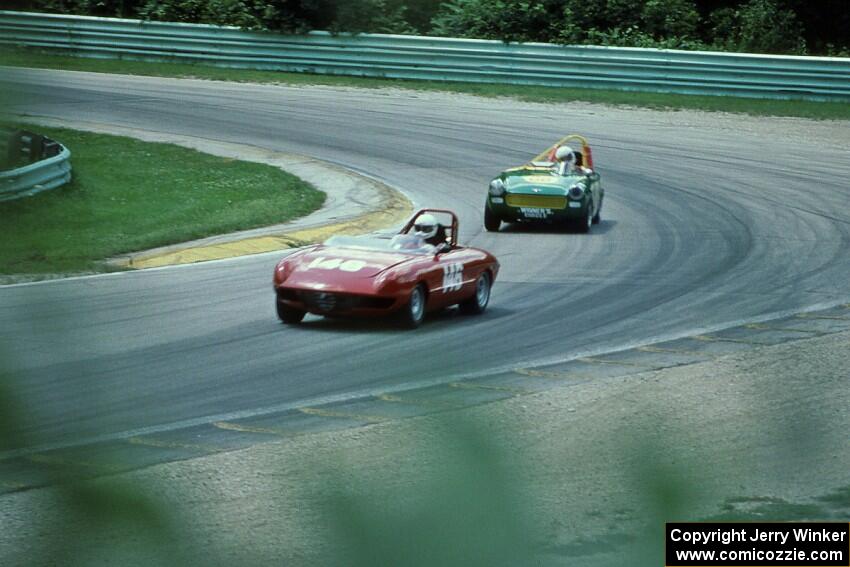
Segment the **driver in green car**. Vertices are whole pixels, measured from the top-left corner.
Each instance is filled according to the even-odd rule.
[[[562,145],[555,151],[555,158],[557,162],[557,170],[560,175],[564,176],[574,174],[588,175],[592,171],[582,166],[581,153],[574,150],[570,147],[566,145]]]

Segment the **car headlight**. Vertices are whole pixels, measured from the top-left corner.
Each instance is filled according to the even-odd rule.
[[[575,200],[579,200],[584,196],[585,190],[583,186],[579,185],[573,185],[568,192],[569,197]]]
[[[374,281],[374,289],[379,291],[380,290],[397,276],[397,273],[390,269],[386,269],[377,276]]]
[[[505,191],[505,186],[504,182],[500,179],[495,179],[490,182],[489,189],[489,194],[492,196],[500,196],[504,195]]]
[[[274,277],[274,281],[277,283],[281,283],[288,277],[289,273],[289,265],[284,262],[280,262],[276,267]]]

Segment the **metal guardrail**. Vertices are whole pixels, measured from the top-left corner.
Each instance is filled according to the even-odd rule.
[[[0,172],[0,202],[33,195],[40,192],[57,188],[69,182],[71,177],[70,151],[59,143],[43,137],[39,145],[39,155],[32,158],[36,161],[17,168]],[[22,133],[26,136],[31,133]]]
[[[299,36],[288,36],[267,32],[251,32],[229,27],[0,11],[0,44],[59,50],[79,56],[202,63],[230,67],[373,77],[597,88],[787,99],[850,100],[850,58],[803,57],[584,46],[563,46],[537,43],[507,44],[498,41],[370,34],[336,36],[322,31]]]

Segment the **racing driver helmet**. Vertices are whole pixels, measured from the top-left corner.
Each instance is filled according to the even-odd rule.
[[[559,162],[558,168],[560,175],[565,175],[573,170],[577,161],[576,155],[572,148],[566,145],[564,145],[557,148],[555,155],[557,162]]]
[[[575,153],[573,149],[566,145],[562,145],[556,150],[555,157],[558,162],[563,162],[567,163],[571,166],[575,165],[576,161],[577,161]]]
[[[438,229],[438,224],[436,219],[433,215],[426,213],[419,216],[416,220],[413,227],[414,229],[414,234],[427,242],[435,236],[436,236]]]

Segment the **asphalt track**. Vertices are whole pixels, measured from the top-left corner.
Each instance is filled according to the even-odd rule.
[[[29,415],[24,433],[34,443],[58,446],[135,431],[166,430],[218,419],[403,388],[417,384],[454,381],[515,367],[541,364],[736,324],[770,315],[848,301],[850,274],[850,161],[847,148],[814,139],[802,141],[795,131],[767,137],[762,130],[729,128],[730,120],[687,122],[662,113],[610,111],[584,105],[542,105],[450,95],[269,86],[48,71],[4,70],[6,85],[19,102],[13,112],[184,134],[314,156],[376,177],[402,190],[419,205],[454,208],[461,216],[461,241],[493,251],[503,264],[488,312],[482,317],[435,315],[416,332],[402,332],[380,323],[308,319],[299,328],[283,327],[274,316],[270,276],[278,255],[263,255],[195,265],[0,288],[0,333],[19,401]],[[500,169],[523,162],[565,134],[574,132],[588,136],[607,192],[602,221],[588,236],[547,228],[508,227],[496,234],[483,232],[482,209],[487,182]]]

